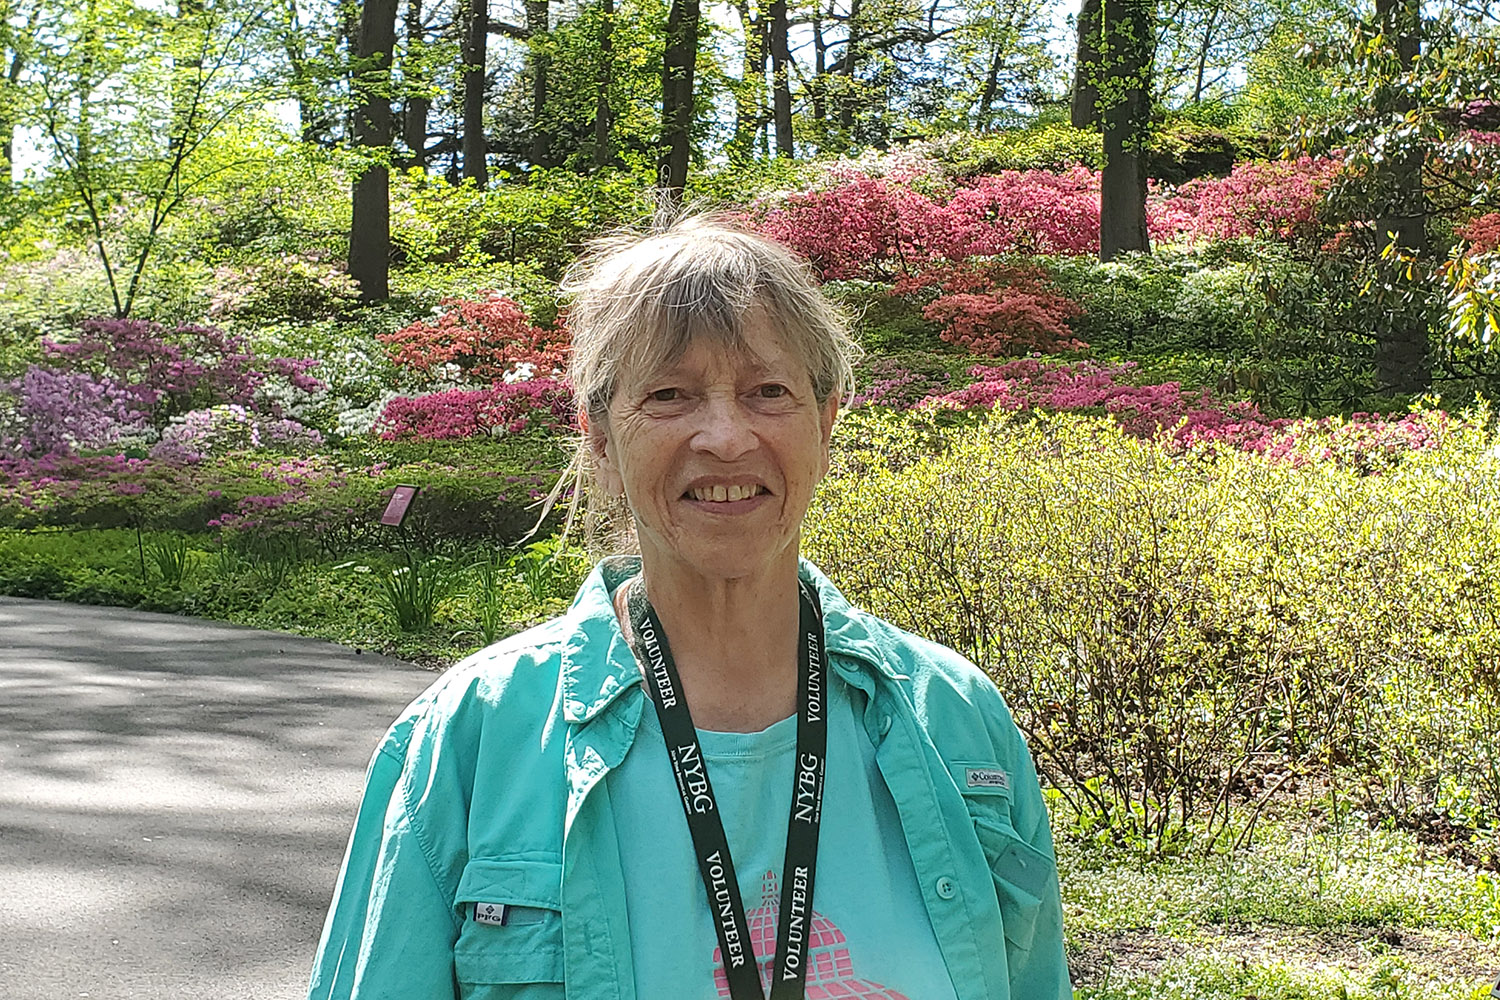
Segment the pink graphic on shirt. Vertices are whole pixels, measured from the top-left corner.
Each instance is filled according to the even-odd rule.
[[[881,985],[855,977],[845,934],[832,922],[814,909],[808,941],[807,970],[805,1000],[909,1000],[905,995]],[[779,886],[774,872],[767,871],[763,879],[763,899],[761,905],[747,914],[749,933],[757,963],[763,990],[769,992],[772,977],[779,910]],[[720,948],[713,951],[714,975],[719,997],[731,997]]]

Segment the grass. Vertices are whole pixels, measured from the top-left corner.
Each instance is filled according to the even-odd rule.
[[[1060,836],[1058,845],[1070,959],[1079,1000],[1218,998],[1225,1000],[1359,1000],[1365,998],[1480,1000],[1500,970],[1500,875],[1459,863],[1427,848],[1410,832],[1374,828],[1354,818],[1338,829],[1288,817],[1267,827],[1254,847],[1235,855],[1150,859]]]

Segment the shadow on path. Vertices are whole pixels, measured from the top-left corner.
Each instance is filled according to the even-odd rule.
[[[0,1000],[59,1000],[63,998],[300,998],[371,752],[388,722],[436,676],[388,658],[360,654],[325,642],[164,615],[0,597],[0,909]]]

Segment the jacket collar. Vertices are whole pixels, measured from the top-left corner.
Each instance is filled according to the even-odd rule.
[[[566,616],[572,627],[567,630],[562,655],[564,715],[567,722],[581,725],[594,718],[625,692],[639,688],[640,674],[634,656],[621,634],[612,601],[613,591],[640,570],[639,556],[615,556],[600,561],[583,584]],[[895,678],[867,625],[868,615],[852,607],[822,572],[808,560],[799,561],[799,577],[817,588],[824,614],[826,643],[832,665],[845,681],[868,692],[873,689],[873,675]]]

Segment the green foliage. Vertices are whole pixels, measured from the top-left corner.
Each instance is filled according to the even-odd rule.
[[[1125,438],[1109,420],[1037,416],[1021,421],[999,417],[950,429],[864,410],[847,415],[838,433],[846,443],[814,504],[805,546],[856,603],[960,650],[988,670],[1007,693],[1040,767],[1080,816],[1094,817],[1112,837],[1161,850],[1249,837],[1263,793],[1248,790],[1247,775],[1270,772],[1371,773],[1370,806],[1403,817],[1461,813],[1467,823],[1500,822],[1495,759],[1475,748],[1500,721],[1500,688],[1491,665],[1500,661],[1500,532],[1489,515],[1500,501],[1500,468],[1484,413],[1458,424],[1430,418],[1439,444],[1376,476],[1320,459],[1326,445],[1312,434],[1289,461],[1224,450],[1176,459],[1155,443]]]
[[[146,552],[155,567],[163,586],[169,588],[179,588],[190,565],[189,543],[187,537],[179,534],[156,534],[145,546]]]
[[[1102,353],[1121,351],[1129,354],[1204,349],[1222,352],[1248,347],[1245,318],[1254,299],[1251,268],[1210,251],[1194,253],[1162,251],[1152,256],[1126,254],[1105,265],[1086,257],[1048,258],[1044,267],[1062,293],[1082,305],[1084,314],[1070,322],[1074,335]]]
[[[408,550],[402,565],[379,577],[380,595],[393,623],[402,632],[420,632],[431,628],[439,602],[443,600],[451,586],[446,559],[439,557],[424,559],[414,556]]]
[[[569,546],[561,538],[555,537],[531,543],[510,557],[505,568],[523,584],[533,603],[540,605],[549,600],[570,597],[582,583],[590,564],[586,553],[581,549]]]
[[[939,147],[946,147],[941,159],[950,164],[954,175],[964,177],[998,173],[1003,170],[1049,169],[1062,170],[1078,163],[1098,170],[1103,164],[1102,138],[1096,132],[1074,128],[1064,123],[1047,123],[1028,128],[1005,130],[990,134],[974,133],[946,139]]]

